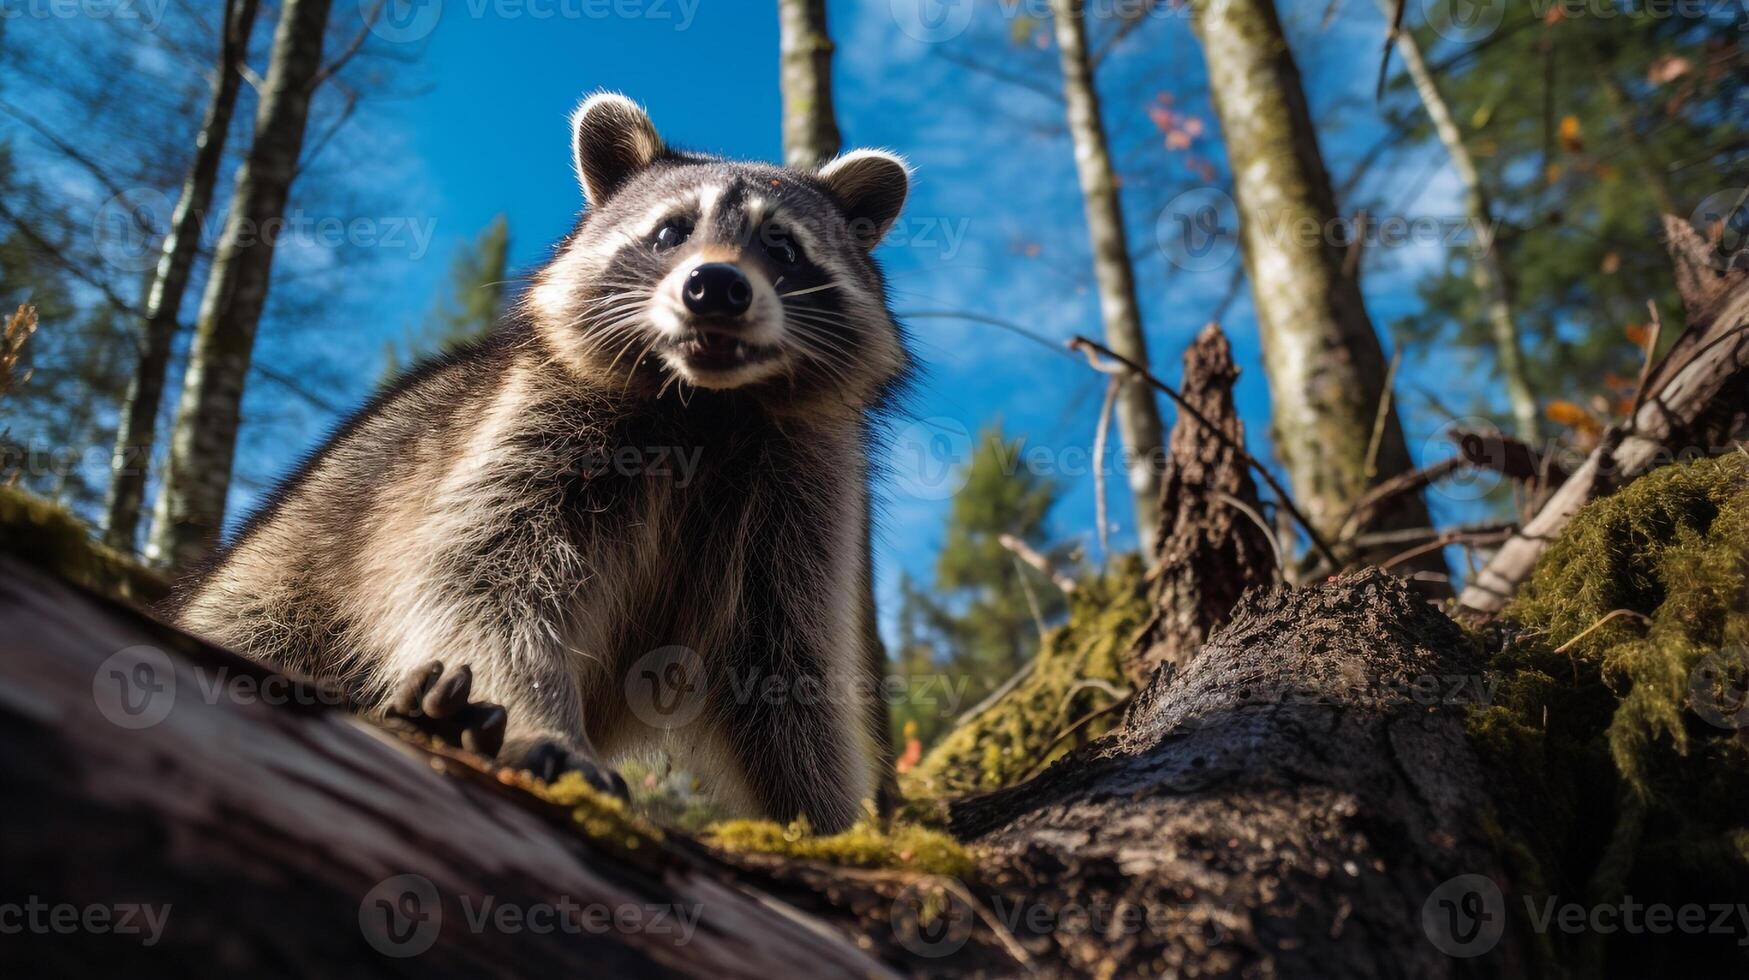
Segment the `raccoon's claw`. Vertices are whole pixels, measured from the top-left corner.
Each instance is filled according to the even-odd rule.
[[[507,709],[494,703],[471,700],[472,671],[466,664],[448,670],[441,661],[433,661],[409,677],[397,690],[387,713],[389,718],[448,744],[490,758],[496,756],[503,744],[507,722]]]
[[[521,765],[544,782],[552,783],[564,772],[577,771],[592,788],[629,801],[629,791],[623,778],[614,770],[601,765],[586,756],[571,750],[555,741],[542,740],[529,749]]]

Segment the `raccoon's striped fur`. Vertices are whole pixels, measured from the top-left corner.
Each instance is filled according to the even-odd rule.
[[[909,363],[869,251],[896,218],[908,188],[904,164],[887,154],[859,150],[810,173],[683,154],[667,148],[641,109],[618,95],[590,97],[573,117],[575,163],[590,207],[503,325],[490,339],[417,369],[367,405],[295,474],[211,567],[188,585],[174,613],[184,626],[264,661],[349,684],[375,705],[430,660],[471,665],[475,695],[509,708],[502,760],[515,765],[557,746],[580,768],[648,747],[666,749],[733,810],[785,820],[803,815],[822,831],[845,827],[877,789],[885,731],[865,588],[869,425]],[[672,728],[639,709],[639,685],[677,678],[637,675],[642,664],[673,671],[677,647],[690,685],[664,694],[701,697],[695,718]],[[746,312],[732,316],[695,298],[703,265],[746,279]]]

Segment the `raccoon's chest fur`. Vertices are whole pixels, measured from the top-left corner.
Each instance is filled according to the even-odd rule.
[[[460,407],[407,471],[377,493],[370,517],[359,516],[369,539],[356,555],[356,577],[347,591],[353,642],[374,651],[450,650],[486,635],[508,637],[504,658],[474,658],[506,666],[556,654],[568,660],[583,692],[589,736],[611,754],[641,741],[638,720],[627,716],[624,680],[635,661],[661,648],[686,647],[707,660],[715,682],[749,676],[781,678],[799,649],[843,651],[843,671],[855,669],[864,462],[858,424],[774,419],[734,393],[691,392],[688,398],[630,399],[613,390],[581,390],[523,361],[506,367],[491,400]],[[394,655],[366,660],[399,669]]]

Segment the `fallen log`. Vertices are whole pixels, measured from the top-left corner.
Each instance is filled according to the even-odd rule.
[[[9,936],[0,937],[0,969],[12,976],[82,975],[107,966],[158,975],[236,972],[262,976],[672,976],[890,976],[896,974],[822,920],[737,879],[737,871],[685,839],[645,834],[607,818],[599,835],[582,833],[564,808],[544,802],[462,759],[427,752],[355,718],[334,693],[279,676],[10,559],[0,558],[0,794],[0,861],[6,869]]]

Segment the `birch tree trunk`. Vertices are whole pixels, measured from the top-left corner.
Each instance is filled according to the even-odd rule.
[[[828,161],[839,152],[841,137],[836,123],[832,97],[831,66],[834,47],[827,26],[825,0],[779,0],[780,32],[780,82],[782,90],[785,164],[798,169],[813,169]]]
[[[1090,236],[1106,342],[1114,351],[1139,364],[1149,363],[1116,178],[1101,117],[1087,40],[1083,0],[1051,0],[1068,118]],[[1152,389],[1144,381],[1132,379],[1122,385],[1116,403],[1118,426],[1127,456],[1127,476],[1134,504],[1140,551],[1152,560],[1157,553],[1158,506],[1164,451],[1163,427]]]
[[[157,418],[182,303],[200,246],[206,214],[214,194],[228,133],[242,81],[241,73],[258,8],[258,0],[229,0],[225,8],[220,51],[210,99],[199,131],[193,163],[183,185],[149,290],[134,371],[120,414],[103,537],[112,548],[131,553],[136,547],[136,536],[156,434]]]
[[[151,556],[174,567],[187,566],[215,545],[221,529],[240,419],[240,405],[258,324],[268,293],[275,241],[268,232],[282,218],[302,148],[311,99],[318,80],[331,0],[284,0],[275,34],[271,61],[256,120],[254,141],[238,174],[230,208],[203,297],[173,435],[169,462],[154,517]]]
[[[1338,540],[1345,516],[1372,484],[1409,470],[1411,462],[1394,404],[1380,411],[1386,393],[1384,357],[1355,277],[1345,274],[1346,245],[1327,233],[1339,219],[1332,186],[1321,155],[1296,65],[1271,0],[1194,0],[1194,25],[1204,49],[1214,104],[1227,145],[1240,224],[1240,239],[1252,286],[1272,404],[1274,441],[1302,510],[1328,540]],[[1392,530],[1428,527],[1425,499],[1415,493],[1400,495],[1360,530]],[[1444,559],[1434,552],[1401,566],[1411,572],[1446,573]],[[1358,556],[1376,562],[1388,554]]]
[[[1496,247],[1495,226],[1490,204],[1477,169],[1463,139],[1462,132],[1443,97],[1412,33],[1406,30],[1398,33],[1396,44],[1414,86],[1465,190],[1465,207],[1473,235],[1471,273],[1480,296],[1495,348],[1497,365],[1512,409],[1517,437],[1534,445],[1540,438],[1540,415],[1525,363],[1520,333],[1514,315],[1509,282]],[[1382,4],[1388,15],[1392,9],[1391,0]]]

